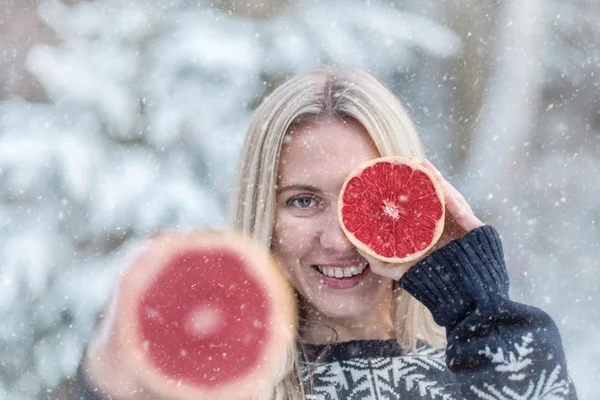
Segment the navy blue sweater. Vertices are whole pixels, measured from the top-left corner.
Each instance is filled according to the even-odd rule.
[[[414,266],[400,279],[399,284],[429,309],[437,323],[446,328],[447,344],[445,351],[436,350],[424,344],[415,352],[409,353],[400,348],[394,340],[382,341],[354,341],[325,346],[307,346],[308,355],[323,354],[317,362],[304,363],[305,383],[311,400],[394,399],[455,399],[459,400],[576,399],[576,393],[568,375],[566,361],[557,327],[549,316],[539,309],[512,301],[508,297],[508,278],[499,235],[492,226],[483,226],[437,250]]]

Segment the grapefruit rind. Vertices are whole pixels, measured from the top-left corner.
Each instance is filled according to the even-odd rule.
[[[118,293],[119,311],[117,315],[117,339],[122,350],[125,363],[144,385],[165,398],[178,399],[192,398],[222,400],[246,400],[249,394],[268,392],[279,379],[286,364],[289,350],[294,345],[297,316],[296,304],[290,285],[276,261],[264,250],[260,248],[249,239],[232,232],[200,232],[188,233],[170,232],[155,235],[138,250],[122,277],[122,284]],[[179,380],[168,378],[152,367],[152,363],[140,340],[137,310],[137,304],[146,289],[171,255],[195,249],[209,249],[213,246],[230,249],[233,254],[241,254],[251,268],[247,268],[248,275],[253,276],[267,290],[270,317],[269,322],[268,337],[263,346],[263,351],[257,363],[250,372],[241,378],[218,387],[205,387],[196,384],[191,385]]]
[[[424,167],[418,160],[400,156],[389,156],[377,158],[361,164],[354,169],[348,176],[345,181],[340,192],[338,200],[338,219],[344,233],[350,242],[361,251],[374,258],[388,263],[399,264],[411,262],[419,259],[433,248],[443,233],[445,217],[445,199],[443,191],[440,184],[431,172]],[[435,227],[435,233],[430,243],[422,250],[412,253],[405,257],[387,257],[376,252],[368,245],[360,240],[344,225],[342,212],[344,204],[343,200],[346,188],[351,179],[359,175],[366,169],[378,163],[383,163],[402,164],[407,165],[426,174],[433,184],[436,194],[439,199],[442,206],[441,215]]]

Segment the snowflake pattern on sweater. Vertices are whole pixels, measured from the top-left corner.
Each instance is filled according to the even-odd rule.
[[[414,398],[448,400],[454,399],[446,386],[442,383],[448,372],[444,359],[444,352],[424,346],[419,348],[416,354],[390,357],[370,357],[335,361],[328,363],[323,363],[312,367],[306,366],[304,372],[306,386],[312,385],[312,393],[307,396],[307,400],[315,400],[396,399]],[[360,341],[349,345],[360,346]]]
[[[531,366],[533,362],[531,358],[535,350],[533,334],[530,333],[522,337],[522,342],[514,346],[514,352],[506,352],[500,347],[494,352],[488,347],[480,352],[493,362],[495,371],[503,377],[502,381],[507,383],[501,386],[484,382],[480,388],[472,384],[470,387],[473,393],[477,395],[477,399],[492,400],[531,400],[535,399],[560,400],[568,398],[572,383],[567,379],[561,379],[561,366],[557,364],[550,370],[542,369],[539,373],[538,379],[527,379],[527,368]]]
[[[397,355],[390,357],[370,357],[370,347],[362,348],[365,344],[373,341],[357,342],[336,344],[332,346],[342,359],[304,366],[304,382],[310,393],[306,400],[402,400],[409,399],[438,400],[457,400],[462,399],[456,379],[446,365],[444,352],[427,346],[420,346],[414,354]],[[503,383],[501,387],[493,383],[482,382],[478,385],[470,385],[471,399],[491,400],[562,400],[575,398],[571,380],[561,376],[561,366],[556,364],[551,371],[542,370],[537,380],[527,379],[527,368],[532,366],[533,344],[533,335],[527,334],[520,343],[516,343],[514,352],[506,352],[500,347],[494,352],[487,348],[480,352],[491,360]],[[353,353],[361,358],[343,358]],[[394,345],[394,341],[387,341],[389,345]]]

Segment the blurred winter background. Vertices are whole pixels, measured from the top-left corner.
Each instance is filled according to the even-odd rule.
[[[595,399],[600,389],[600,296],[599,292],[600,234],[600,2],[581,0],[388,0],[367,1],[213,0],[131,0],[79,1],[1,0],[0,23],[0,399],[43,399],[60,380],[74,373],[86,341],[110,289],[118,255],[130,241],[162,227],[211,227],[224,225],[228,193],[238,150],[251,113],[262,98],[286,77],[324,63],[365,67],[390,87],[405,102],[422,132],[429,156],[470,199],[478,214],[498,227],[503,236],[515,298],[542,307],[554,317],[562,332],[572,374],[582,399]]]

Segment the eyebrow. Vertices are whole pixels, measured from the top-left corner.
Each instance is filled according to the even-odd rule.
[[[318,193],[322,193],[322,191],[318,188],[314,186],[308,185],[297,184],[295,185],[290,185],[280,188],[279,187],[276,191],[276,195],[278,195],[284,192],[293,190],[294,191],[309,191]]]

